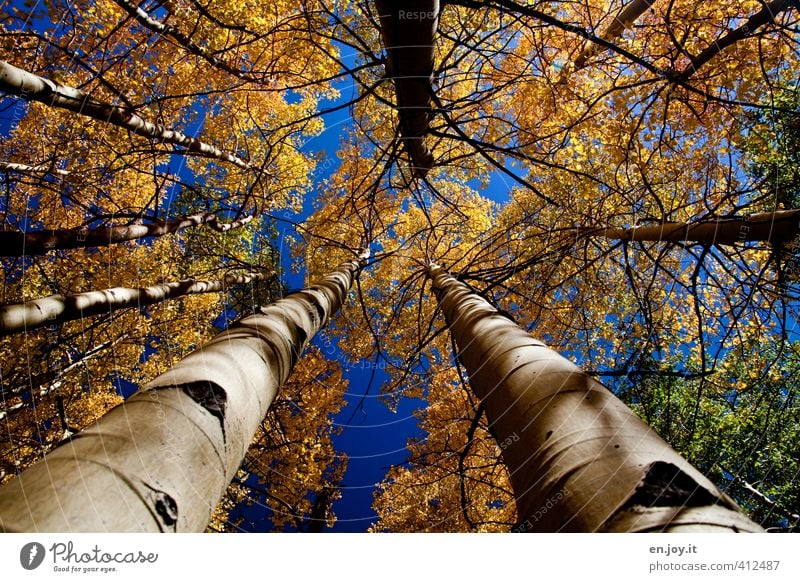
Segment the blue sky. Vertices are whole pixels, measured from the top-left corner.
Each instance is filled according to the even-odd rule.
[[[425,401],[403,396],[394,412],[379,400],[380,386],[388,380],[388,375],[379,367],[376,371],[372,360],[349,362],[322,331],[312,342],[328,356],[342,362],[344,377],[349,381],[349,389],[345,399],[347,404],[334,419],[334,423],[343,430],[332,439],[336,450],[347,454],[349,460],[342,486],[342,497],[334,502],[333,510],[338,518],[332,530],[338,532],[363,532],[377,519],[371,507],[376,484],[382,481],[390,467],[404,463],[408,455],[405,445],[409,438],[425,436],[412,413],[425,406]],[[336,153],[347,130],[353,126],[348,108],[323,115],[325,129],[320,135],[309,139],[304,145],[303,151],[312,154],[326,152],[318,167],[326,169],[314,177],[319,183],[335,172],[339,165]],[[470,185],[483,195],[499,203],[508,201],[513,184],[510,178],[496,169],[490,176],[488,188],[482,190],[475,179]],[[304,286],[305,268],[295,271],[291,268],[293,259],[289,255],[289,247],[281,246],[285,281],[289,289],[294,290]],[[358,94],[358,86],[346,77],[335,85],[340,94],[338,99],[321,104],[320,109],[331,108],[354,99]],[[304,200],[303,211],[299,214],[285,212],[276,214],[298,223],[310,215],[319,192],[312,190]],[[294,230],[288,221],[277,225],[281,238]],[[341,47],[345,64],[352,67],[356,60]]]
[[[334,502],[333,510],[337,517],[333,532],[364,532],[376,517],[371,507],[376,483],[380,482],[390,467],[404,462],[407,455],[405,445],[408,438],[423,436],[412,413],[425,403],[419,399],[403,398],[394,413],[379,400],[380,386],[389,378],[381,368],[375,369],[371,359],[350,363],[323,329],[312,341],[326,356],[339,361],[350,386],[344,400],[348,403],[332,421],[342,431],[332,439],[336,451],[347,453],[348,464],[342,485],[342,497]],[[347,108],[324,115],[325,129],[319,136],[311,138],[304,144],[303,151],[312,154],[325,152],[326,156],[319,165],[325,172],[315,176],[315,181],[320,182],[335,172],[339,165],[336,153],[352,118]],[[301,265],[298,271],[293,270],[289,247],[280,243],[284,268],[284,280],[291,291],[303,287],[305,280],[305,268]],[[321,104],[320,108],[332,107],[348,101],[356,96],[358,88],[347,78],[336,84],[341,96],[336,100]],[[285,212],[276,214],[298,223],[311,214],[318,192],[313,189],[305,198],[301,214]],[[280,238],[294,230],[289,222],[278,223]],[[353,58],[345,56],[345,61],[352,65]]]

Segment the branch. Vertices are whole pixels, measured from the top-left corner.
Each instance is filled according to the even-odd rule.
[[[734,43],[749,37],[759,28],[774,21],[779,14],[791,8],[793,4],[797,4],[797,0],[774,0],[765,4],[761,10],[753,15],[741,26],[729,32],[715,41],[698,55],[692,58],[689,66],[680,73],[679,78],[683,80],[687,79],[701,67]]]

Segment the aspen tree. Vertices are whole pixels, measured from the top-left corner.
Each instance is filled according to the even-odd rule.
[[[150,305],[183,296],[194,294],[219,292],[232,285],[243,285],[263,277],[261,273],[255,273],[250,275],[242,275],[230,274],[219,280],[201,281],[190,279],[147,287],[133,288],[119,287],[70,295],[54,295],[26,302],[0,306],[0,336],[31,330],[42,326],[115,311],[126,308]]]
[[[762,531],[741,512],[737,505],[679,455],[604,386],[544,344],[535,339],[464,284],[435,264],[427,268],[451,333],[459,347],[461,360],[469,374],[471,388],[484,403],[489,422],[500,442],[510,443],[503,451],[517,501],[520,524],[517,531],[627,532],[640,531]]]
[[[27,470],[0,490],[0,531],[203,531],[220,497],[236,473],[254,435],[278,391],[308,342],[340,307],[357,273],[369,255],[365,252],[356,260],[345,262],[318,283],[275,302],[238,322],[145,386],[132,397]]]
[[[0,231],[0,256],[19,256],[43,254],[50,250],[82,248],[104,246],[121,242],[160,236],[177,232],[189,227],[205,224],[219,232],[224,232],[248,223],[252,220],[252,214],[230,223],[220,223],[216,214],[209,212],[180,217],[175,219],[144,224],[116,225],[87,228],[55,229],[26,232],[6,230]]]
[[[160,142],[182,146],[199,155],[225,161],[243,169],[252,169],[251,165],[237,156],[219,149],[198,139],[149,121],[123,107],[100,102],[78,89],[32,73],[14,66],[4,61],[0,61],[0,90],[16,95],[30,101],[37,101],[53,107],[62,108],[94,119],[112,124],[144,137],[155,139]]]

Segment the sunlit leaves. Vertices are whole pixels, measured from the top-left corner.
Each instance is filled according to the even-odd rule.
[[[65,434],[56,396],[65,401],[66,423],[78,428],[113,405],[124,382],[139,383],[161,372],[231,319],[279,295],[275,223],[263,214],[311,207],[311,215],[294,223],[294,254],[310,281],[365,246],[373,256],[331,332],[348,360],[375,359],[388,371],[382,394],[391,407],[406,395],[427,399],[430,408],[419,416],[427,438],[409,443],[410,461],[391,469],[375,501],[380,517],[374,530],[507,530],[516,518],[497,444],[453,366],[450,342],[423,271],[429,262],[441,264],[493,301],[525,326],[592,372],[631,379],[629,402],[694,459],[725,441],[712,435],[731,433],[731,442],[762,438],[759,465],[794,467],[784,445],[793,427],[753,429],[753,423],[794,405],[783,395],[764,405],[779,383],[793,381],[793,362],[780,352],[797,333],[792,248],[746,243],[723,248],[708,241],[628,243],[595,235],[598,229],[716,218],[796,206],[796,130],[797,9],[786,9],[728,47],[722,40],[764,6],[757,0],[654,2],[605,46],[595,47],[586,35],[603,35],[627,2],[563,3],[445,3],[436,40],[433,106],[426,140],[436,163],[424,181],[413,177],[398,132],[396,103],[372,3],[172,1],[139,3],[85,0],[77,3],[49,2],[28,25],[26,8],[8,12],[0,38],[12,63],[80,88],[99,100],[127,108],[156,123],[185,132],[247,160],[248,170],[71,113],[3,98],[11,119],[1,161],[52,168],[50,172],[4,172],[3,219],[8,228],[24,230],[148,221],[203,211],[218,212],[222,220],[257,215],[248,227],[222,234],[200,229],[155,241],[4,262],[6,303],[57,293],[223,274],[233,269],[270,273],[269,282],[234,294],[195,297],[3,341],[9,356],[2,377],[8,407],[22,406],[4,421],[20,439],[3,451],[8,474],[54,444]],[[335,490],[343,465],[332,462],[329,420],[341,404],[339,371],[313,353],[256,440],[259,446],[217,516],[216,530],[246,523],[242,513],[223,526],[224,514],[241,501],[264,503],[249,487],[263,486],[276,528],[305,528],[316,498]],[[346,107],[351,120],[336,151],[314,152],[312,139],[327,130],[322,110]],[[743,460],[749,482],[792,501],[789,472],[769,480]],[[727,389],[750,402],[737,410]],[[152,22],[134,18],[126,7],[140,8]],[[336,79],[347,79],[352,87],[340,97]],[[31,395],[46,388],[33,415]],[[757,348],[775,343],[775,355]]]

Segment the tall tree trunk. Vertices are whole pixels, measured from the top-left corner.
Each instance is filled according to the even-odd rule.
[[[220,223],[215,213],[207,212],[149,224],[116,225],[91,228],[56,229],[30,232],[10,231],[0,231],[0,256],[11,256],[40,255],[54,249],[70,249],[105,246],[126,241],[161,236],[177,232],[186,228],[202,224],[206,224],[215,230],[222,232],[241,226],[253,219],[251,215],[230,223]]]
[[[628,28],[648,9],[649,9],[656,0],[632,0],[619,12],[612,22],[606,29],[601,36],[602,39],[612,42],[618,39],[623,33]],[[578,57],[574,60],[574,66],[576,70],[583,68],[589,59],[599,53],[603,49],[600,45],[593,43],[588,43]]]
[[[407,0],[401,3],[394,0],[374,0],[379,15],[383,42],[387,52],[387,74],[394,81],[401,136],[412,161],[415,175],[424,177],[433,164],[433,157],[425,142],[425,135],[428,133],[434,64],[434,37],[438,28],[439,0]]]
[[[0,489],[0,531],[203,531],[216,504],[237,472],[252,439],[280,387],[309,341],[341,305],[366,254],[341,265],[319,283],[266,306],[257,314],[244,318],[147,385],[92,426],[78,434]]]
[[[670,222],[652,225],[632,227],[607,227],[603,228],[585,227],[579,229],[580,233],[617,240],[636,241],[662,241],[700,243],[711,245],[733,245],[746,242],[765,241],[774,243],[786,241],[796,237],[800,232],[800,209],[791,209],[772,212],[754,214],[744,217],[703,220],[692,222]]]
[[[70,175],[70,172],[66,170],[55,168],[51,165],[42,165],[32,166],[24,164],[9,162],[0,162],[0,170],[5,171],[13,171],[23,173],[37,174],[38,173],[47,173],[65,176]]]
[[[488,420],[504,449],[502,454],[510,472],[520,518],[519,531],[625,532],[636,531],[761,531],[733,502],[664,442],[661,438],[601,384],[516,325],[468,287],[434,264],[428,268],[435,292],[470,378],[470,386],[485,405]]]
[[[126,129],[134,134],[154,139],[159,142],[179,145],[199,154],[231,163],[243,169],[253,169],[250,164],[238,157],[182,133],[145,120],[137,114],[122,107],[96,101],[83,91],[34,74],[14,66],[4,61],[0,61],[0,90],[19,96],[30,101],[37,101],[53,107],[63,108]]]
[[[139,288],[131,288],[119,287],[70,295],[54,295],[22,303],[0,306],[0,337],[34,329],[43,326],[111,312],[131,307],[139,307],[158,303],[186,295],[219,292],[232,285],[244,285],[263,276],[258,273],[250,275],[226,275],[222,280],[200,281],[192,279]]]

